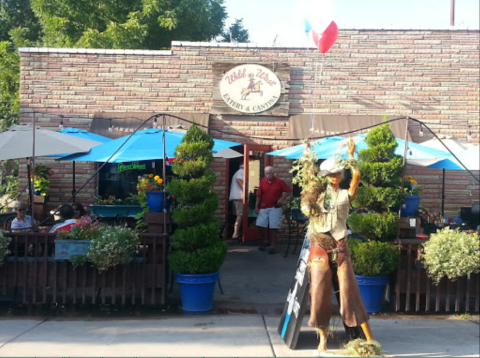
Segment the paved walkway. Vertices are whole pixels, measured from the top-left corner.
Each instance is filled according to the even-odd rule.
[[[174,357],[309,357],[316,348],[317,342],[314,330],[306,326],[301,330],[297,350],[291,350],[284,344],[277,332],[279,317],[266,315],[227,314],[229,315],[211,315],[172,317],[161,319],[66,320],[4,319],[0,321],[0,357],[24,357],[28,356],[45,357],[141,357],[145,356]],[[373,319],[371,323],[375,337],[383,346],[388,356],[404,357],[408,356],[435,357],[442,356],[479,357],[479,327],[477,323],[459,319],[401,318]],[[346,339],[342,329],[338,328],[337,335],[327,344],[333,353],[339,353],[340,342]]]

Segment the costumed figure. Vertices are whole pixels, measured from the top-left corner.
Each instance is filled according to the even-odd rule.
[[[249,74],[249,84],[247,88],[248,89],[253,90],[255,89],[255,85],[254,76],[253,74]]]
[[[340,160],[331,158],[322,163],[318,175],[328,177],[327,185],[322,185],[317,181],[311,179],[302,192],[302,212],[309,217],[308,233],[311,245],[308,262],[310,282],[311,310],[309,326],[317,328],[320,340],[318,351],[323,352],[327,350],[327,329],[331,314],[331,290],[332,280],[338,280],[340,299],[340,313],[346,326],[351,327],[361,326],[368,342],[373,341],[368,315],[363,303],[353,269],[347,242],[347,221],[350,209],[350,203],[355,197],[360,179],[360,170],[352,165],[352,181],[348,190],[339,188],[344,166]],[[349,158],[354,160],[355,144],[351,138],[348,144]],[[315,169],[311,167],[311,173]]]

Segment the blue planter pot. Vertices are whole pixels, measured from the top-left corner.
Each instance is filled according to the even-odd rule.
[[[204,274],[197,274],[193,275],[189,274],[176,274],[176,278],[180,288],[182,303],[182,309],[186,311],[197,312],[210,311],[213,307],[213,298],[215,286],[218,279],[219,272]]]
[[[388,276],[380,276],[376,277],[364,276],[356,275],[357,282],[360,290],[361,296],[365,306],[367,313],[375,313],[380,312],[382,304],[383,296],[386,285],[388,281]]]
[[[147,192],[146,197],[148,206],[152,212],[163,212],[163,191],[154,191],[152,192]]]
[[[123,215],[129,217],[135,217],[139,213],[143,211],[142,206],[140,205],[107,205],[91,204],[90,206],[91,214],[98,215],[104,217],[115,217],[119,215]]]
[[[422,196],[407,196],[404,198],[405,202],[403,206],[402,205],[401,213],[401,217],[406,217],[414,215],[417,211],[420,203],[421,197]]]
[[[62,260],[69,260],[71,256],[76,255],[87,255],[88,251],[91,241],[89,240],[65,240],[55,239],[55,258]]]

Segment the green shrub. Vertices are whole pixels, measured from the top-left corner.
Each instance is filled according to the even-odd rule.
[[[398,266],[400,253],[398,247],[392,243],[386,243],[375,241],[370,241],[357,244],[350,248],[352,259],[352,263],[355,273],[362,276],[383,276],[388,275],[395,271]]]
[[[398,144],[388,124],[384,124],[371,130],[365,138],[368,148],[359,151],[358,155],[361,175],[361,186],[358,190],[356,199],[352,202],[352,206],[365,212],[361,214],[352,214],[347,222],[352,231],[370,240],[378,240],[382,241],[393,240],[396,236],[398,229],[398,214],[391,212],[391,207],[401,204],[401,194],[399,188],[401,182],[402,168],[402,158],[394,153]]]
[[[371,213],[361,214],[353,213],[349,216],[348,225],[353,232],[358,234],[369,240],[376,240],[383,241],[394,240],[398,230],[398,214],[391,212],[385,212],[383,213]]]
[[[184,251],[175,251],[169,254],[169,263],[173,271],[186,274],[203,274],[217,272],[223,263],[227,252],[227,246],[222,241],[218,240],[213,245],[190,252]]]
[[[206,169],[213,160],[212,150],[214,143],[212,138],[206,133],[200,130],[196,125],[192,125],[183,138],[181,144],[177,146],[175,153],[177,160],[173,162],[172,170],[178,177],[172,179],[167,188],[167,192],[175,196],[178,205],[172,209],[172,219],[177,224],[178,228],[169,240],[173,250],[168,257],[169,264],[175,272],[183,274],[200,274],[217,272],[223,263],[227,252],[227,246],[218,238],[219,222],[212,217],[218,206],[219,201],[217,195],[209,188],[215,183],[216,177],[212,170]]]
[[[368,208],[374,212],[384,212],[395,206],[399,206],[402,199],[400,191],[396,188],[368,187],[359,187],[357,193],[356,198],[352,205],[355,208]]]
[[[480,261],[479,240],[478,236],[458,229],[452,230],[447,227],[431,235],[429,240],[423,246],[425,251],[420,257],[426,269],[427,273],[432,279],[434,283],[438,284],[443,277],[453,280],[471,273],[478,273],[480,270]]]

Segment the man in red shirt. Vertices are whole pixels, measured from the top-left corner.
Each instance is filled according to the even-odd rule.
[[[281,228],[283,220],[282,211],[282,207],[285,203],[292,190],[284,181],[275,176],[273,167],[269,166],[265,168],[265,177],[261,182],[257,194],[255,209],[255,213],[258,215],[256,223],[264,240],[264,244],[258,248],[262,251],[264,250],[270,245],[269,253],[274,254],[276,250],[277,231]]]

